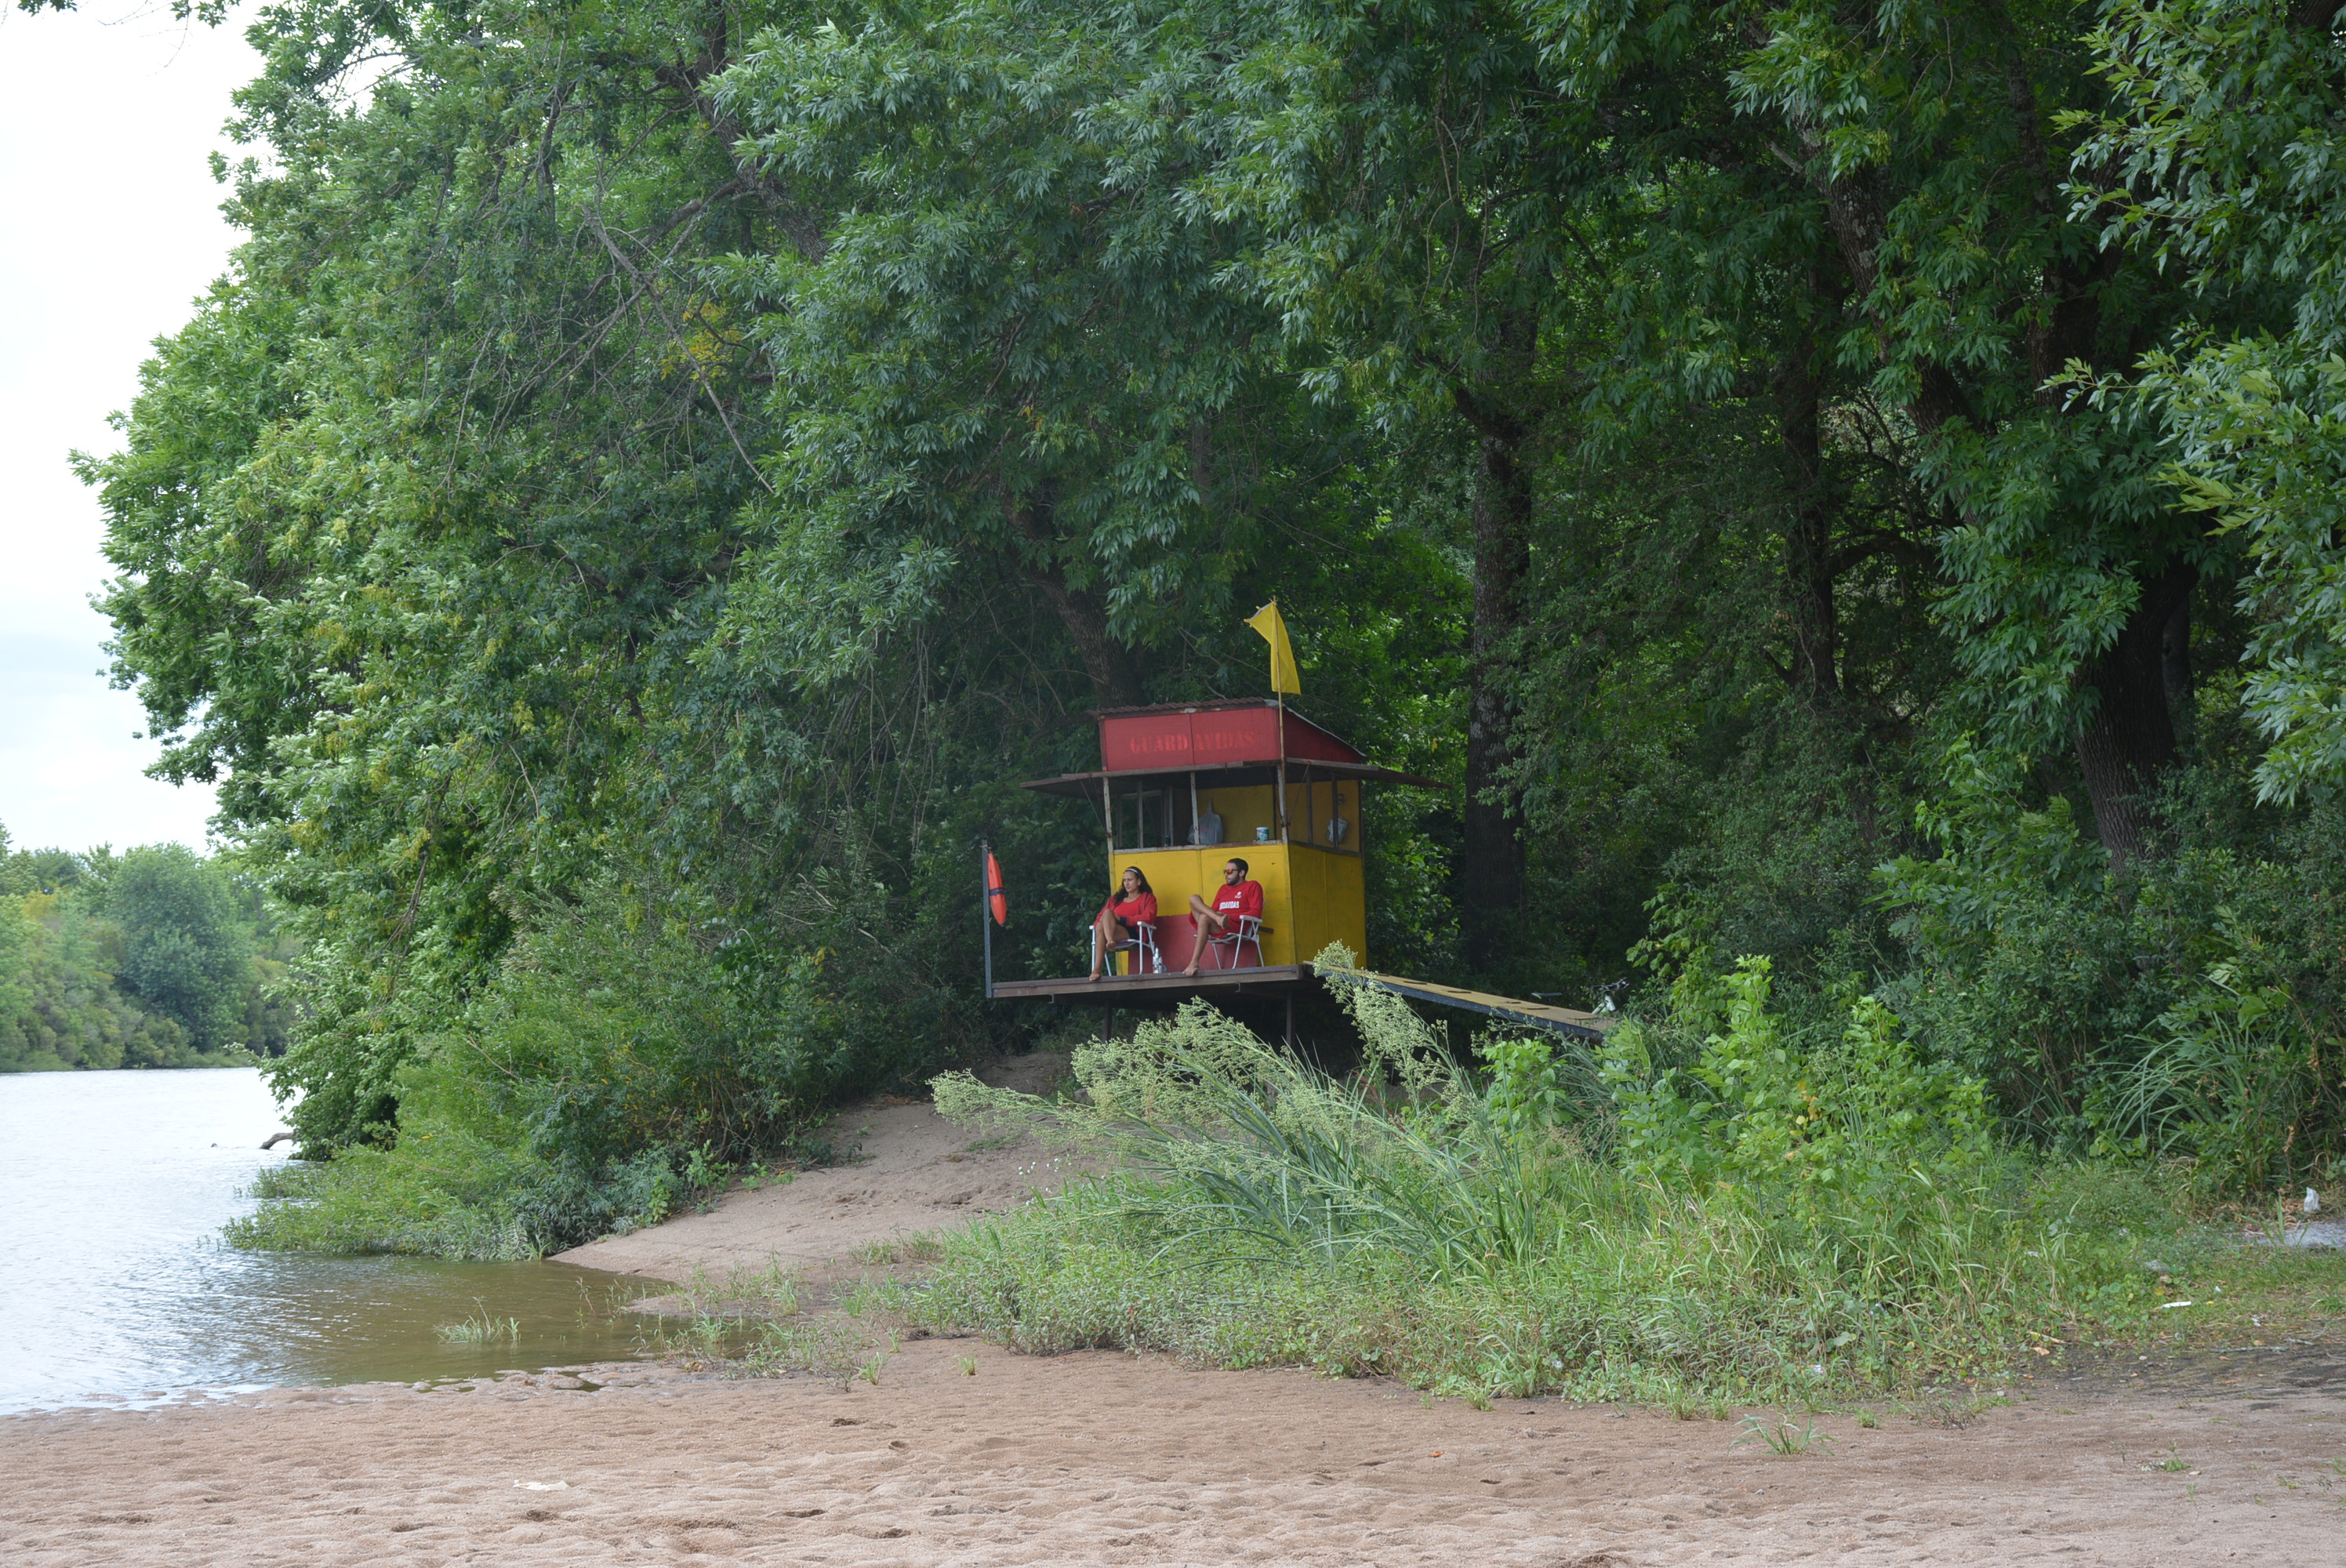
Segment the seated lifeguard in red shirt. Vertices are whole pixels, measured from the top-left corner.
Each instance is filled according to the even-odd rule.
[[[1232,858],[1223,868],[1224,885],[1216,891],[1210,906],[1201,895],[1192,894],[1189,899],[1190,911],[1197,931],[1186,975],[1195,975],[1209,941],[1234,932],[1241,917],[1260,918],[1264,901],[1261,885],[1248,878],[1249,865],[1243,859]]]
[[[1147,878],[1137,867],[1127,867],[1122,874],[1120,892],[1110,899],[1095,916],[1095,926],[1098,939],[1095,945],[1092,982],[1103,979],[1102,967],[1119,945],[1136,941],[1142,927],[1149,926],[1158,917],[1158,902]]]

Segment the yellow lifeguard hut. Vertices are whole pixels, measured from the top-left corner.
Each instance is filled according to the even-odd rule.
[[[1311,960],[1331,942],[1342,942],[1358,958],[1352,980],[1423,1003],[1474,1011],[1532,1027],[1596,1039],[1611,1019],[1536,1002],[1485,994],[1368,971],[1362,789],[1380,783],[1446,789],[1441,781],[1379,767],[1342,738],[1290,709],[1284,699],[1300,687],[1275,604],[1249,622],[1271,644],[1273,697],[1107,709],[1098,712],[1099,769],[1027,781],[1025,789],[1086,801],[1104,837],[1103,893],[1132,865],[1146,874],[1158,901],[1151,941],[1096,983],[1085,975],[996,983],[992,976],[991,925],[987,924],[986,995],[1119,1005],[1248,993],[1286,997],[1292,1035],[1294,995],[1311,980]],[[1241,859],[1263,894],[1260,931],[1250,942],[1216,943],[1193,976],[1185,972],[1200,935],[1188,905],[1193,893],[1212,901],[1231,859]],[[983,896],[994,901],[1001,891],[988,853]]]
[[[1137,962],[1125,979],[1146,981],[1187,969],[1198,933],[1188,910],[1190,894],[1210,897],[1223,885],[1223,866],[1240,858],[1264,893],[1260,941],[1211,957],[1208,973],[1254,970],[1253,981],[1292,978],[1328,943],[1341,941],[1360,955],[1367,946],[1361,800],[1363,786],[1380,781],[1441,789],[1439,781],[1377,767],[1346,742],[1274,699],[1241,699],[1106,710],[1096,714],[1103,765],[1096,770],[1029,781],[1027,789],[1086,800],[1101,828],[1107,862],[1103,889],[1114,886],[1125,865],[1139,866],[1155,891],[1160,911],[1154,939],[1160,967]],[[1024,994],[1049,982],[1002,983],[996,994]]]

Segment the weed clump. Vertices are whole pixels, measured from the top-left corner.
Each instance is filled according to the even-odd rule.
[[[459,1322],[435,1326],[435,1336],[442,1343],[469,1345],[518,1344],[520,1337],[520,1326],[517,1319],[512,1317],[497,1318],[481,1308]]]

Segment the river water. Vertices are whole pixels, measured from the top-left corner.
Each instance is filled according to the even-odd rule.
[[[455,1264],[413,1258],[238,1252],[218,1240],[220,1226],[253,1207],[243,1192],[259,1170],[285,1157],[258,1147],[283,1122],[255,1070],[0,1074],[0,1197],[5,1197],[8,1269],[0,1278],[0,1412],[87,1404],[136,1404],[271,1385],[456,1379],[638,1354],[639,1321],[620,1308],[658,1285],[550,1263]],[[515,1319],[519,1335],[493,1344],[448,1342],[441,1329],[476,1319]]]

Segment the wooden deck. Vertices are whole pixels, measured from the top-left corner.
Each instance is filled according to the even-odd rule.
[[[1313,982],[1309,965],[1273,965],[1217,971],[1207,967],[1193,977],[1176,972],[1136,976],[1117,975],[1094,983],[1083,976],[1023,981],[996,981],[993,993],[996,999],[1044,999],[1061,1003],[1120,1006],[1169,1003],[1193,997],[1219,998],[1238,995],[1286,996]]]
[[[1290,997],[1317,982],[1311,965],[1276,965],[1222,971],[1205,969],[1194,977],[1173,973],[1109,977],[1094,983],[1082,976],[1040,980],[996,982],[993,993],[996,999],[1042,999],[1059,1003],[1117,1006],[1168,1004],[1193,997],[1217,998],[1235,996]],[[1413,1001],[1481,1013],[1494,1018],[1590,1042],[1599,1041],[1616,1017],[1365,971],[1351,971],[1347,978]]]

